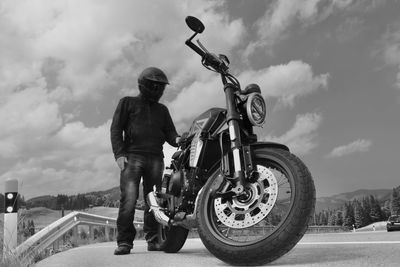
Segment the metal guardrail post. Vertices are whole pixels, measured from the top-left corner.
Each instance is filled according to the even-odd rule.
[[[109,222],[107,219],[105,229],[105,236],[107,241],[111,240],[110,239],[109,232],[109,227],[108,226]]]
[[[94,239],[94,230],[92,225],[89,225],[89,239]]]
[[[15,179],[7,179],[5,182],[5,202],[4,225],[3,251],[4,255],[17,247],[17,237],[18,215],[18,207],[17,203],[18,189],[18,181]]]
[[[72,235],[74,239],[74,240],[78,240],[78,226],[76,226],[72,229],[73,233]]]

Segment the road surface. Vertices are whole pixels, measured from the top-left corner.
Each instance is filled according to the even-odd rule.
[[[267,266],[366,266],[400,266],[400,232],[370,231],[372,232],[350,233],[316,234],[307,234],[289,253]],[[179,266],[183,267],[212,266],[230,266],[216,258],[206,250],[200,239],[188,239],[181,251],[176,254],[169,254],[161,252],[147,252],[147,247],[145,241],[137,241],[130,255],[114,256],[115,242],[99,243],[75,248],[52,256],[37,263],[36,267],[104,267],[115,266],[162,267]]]

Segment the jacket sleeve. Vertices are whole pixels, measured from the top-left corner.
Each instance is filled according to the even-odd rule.
[[[179,136],[177,132],[171,117],[169,111],[168,112],[168,108],[165,107],[165,118],[166,122],[165,126],[164,131],[166,138],[166,140],[171,146],[178,147],[178,145],[176,142],[176,138]]]
[[[126,152],[124,146],[124,135],[123,131],[124,131],[127,120],[126,103],[126,98],[122,98],[119,102],[117,107],[114,113],[110,129],[111,144],[115,159],[116,159],[122,156],[126,156]]]

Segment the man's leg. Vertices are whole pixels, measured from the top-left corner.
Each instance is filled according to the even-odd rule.
[[[130,155],[128,158],[128,162],[125,168],[121,173],[120,182],[120,186],[121,194],[119,211],[117,221],[117,241],[118,247],[115,253],[117,255],[130,253],[130,250],[133,246],[133,241],[136,235],[136,230],[133,224],[135,211],[136,202],[138,197],[140,180],[142,175],[143,165],[143,161],[134,155]]]
[[[162,157],[153,156],[149,156],[143,178],[143,186],[144,196],[146,196],[149,192],[153,191],[153,187],[155,184],[158,189],[161,185],[162,176],[164,169],[164,163]],[[146,241],[148,242],[148,250],[159,250],[157,235],[158,227],[158,223],[155,218],[153,213],[149,209],[148,203],[146,202],[144,214],[144,224],[143,229],[145,236]]]

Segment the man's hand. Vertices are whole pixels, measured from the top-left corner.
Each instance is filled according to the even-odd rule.
[[[177,136],[176,139],[176,144],[179,145],[180,145],[183,140],[181,136]]]
[[[125,169],[125,163],[127,163],[128,162],[126,157],[125,156],[121,156],[123,157],[120,157],[116,160],[117,164],[121,171]]]
[[[185,132],[181,135],[183,136],[177,136],[176,138],[176,142],[179,146],[180,145],[185,142],[186,142],[187,139],[189,135],[189,132]]]

